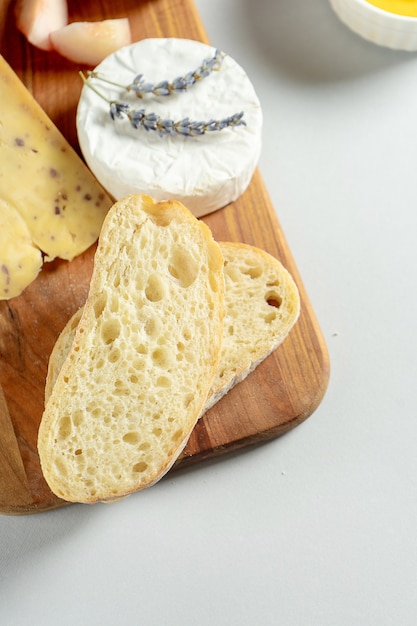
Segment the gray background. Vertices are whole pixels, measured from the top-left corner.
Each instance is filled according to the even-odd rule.
[[[114,505],[75,506],[38,516],[19,518],[0,517],[0,623],[16,626],[34,624],[249,626],[415,626],[417,613],[417,461],[416,376],[417,368],[416,297],[417,165],[417,53],[401,53],[377,47],[360,39],[337,20],[326,0],[196,0],[211,43],[232,55],[248,71],[264,109],[264,143],[260,168],[328,344],[332,368],[329,390],[319,408],[303,425],[276,441],[167,477],[151,489]]]

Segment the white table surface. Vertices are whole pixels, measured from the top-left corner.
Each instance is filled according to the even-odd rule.
[[[329,346],[332,371],[328,392],[316,412],[297,429],[275,441],[167,477],[152,488],[115,505],[75,506],[48,513],[25,517],[0,517],[0,625],[30,625],[265,626],[413,626],[417,623],[417,294],[417,53],[401,53],[377,47],[360,39],[342,25],[324,0],[196,0],[212,44],[228,52],[248,71],[264,108],[264,143],[260,169]]]

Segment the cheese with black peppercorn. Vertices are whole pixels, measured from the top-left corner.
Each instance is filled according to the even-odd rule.
[[[42,265],[42,260],[50,261],[57,257],[70,260],[84,251],[97,239],[104,218],[112,202],[86,166],[29,92],[5,60],[0,56],[0,199],[0,300],[17,296],[37,275]]]

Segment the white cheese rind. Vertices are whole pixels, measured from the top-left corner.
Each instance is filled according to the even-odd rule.
[[[116,199],[135,193],[149,194],[157,200],[178,199],[198,217],[216,210],[237,199],[248,186],[258,162],[261,150],[262,114],[260,102],[246,73],[230,56],[224,55],[220,69],[198,82],[185,92],[164,97],[147,94],[141,99],[97,79],[90,79],[96,88],[109,98],[129,102],[134,108],[156,113],[165,119],[179,120],[187,117],[192,120],[222,119],[243,111],[246,125],[230,128],[196,137],[182,136],[161,136],[156,132],[132,128],[127,119],[111,121],[108,104],[87,86],[83,87],[77,111],[77,129],[80,146],[86,162],[105,189]],[[106,58],[95,70],[102,75],[123,85],[129,85],[138,74],[142,74],[147,82],[155,84],[161,80],[172,80],[198,68],[203,60],[214,56],[216,48],[196,41],[172,38],[145,39],[123,48]]]

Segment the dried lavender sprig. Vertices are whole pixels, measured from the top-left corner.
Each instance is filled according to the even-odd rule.
[[[229,127],[247,125],[243,118],[244,112],[236,113],[230,116],[220,120],[211,119],[208,121],[192,121],[187,117],[177,121],[169,119],[165,119],[155,113],[146,113],[145,109],[131,109],[129,104],[125,102],[110,100],[92,85],[82,72],[79,73],[84,83],[90,88],[100,97],[109,104],[109,112],[112,120],[126,116],[129,120],[133,128],[137,129],[142,127],[146,130],[157,131],[160,136],[167,135],[173,135],[196,136],[205,134],[206,132],[219,131]]]
[[[208,132],[219,131],[229,127],[247,125],[243,119],[244,112],[236,113],[230,116],[220,120],[211,119],[208,121],[195,121],[191,120],[187,117],[177,121],[163,118],[155,113],[146,113],[145,109],[131,109],[126,102],[110,101],[110,115],[113,120],[126,116],[129,120],[133,128],[137,129],[142,127],[147,131],[156,131],[160,136],[169,135],[198,136],[202,135]]]
[[[125,86],[104,77],[95,71],[88,71],[89,77],[97,79],[127,91],[133,91],[139,99],[145,95],[151,93],[157,96],[168,96],[174,94],[181,93],[189,89],[199,81],[207,77],[214,71],[219,71],[224,55],[224,53],[216,49],[214,56],[210,58],[205,59],[196,70],[189,72],[184,76],[178,77],[171,81],[163,80],[155,84],[150,83],[145,81],[142,74],[137,75],[131,84]]]

